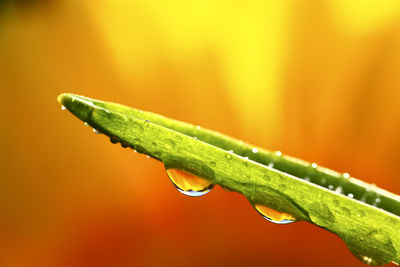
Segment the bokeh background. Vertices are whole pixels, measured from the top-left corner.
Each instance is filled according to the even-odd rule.
[[[176,0],[84,1],[59,0],[13,1],[1,0],[0,5],[0,54],[1,122],[0,237],[0,267],[45,266],[365,266],[353,257],[340,238],[324,230],[303,222],[282,226],[269,223],[261,218],[243,196],[216,188],[204,197],[190,198],[178,193],[169,182],[162,164],[110,143],[104,136],[96,135],[68,112],[62,112],[56,98],[59,93],[69,92],[125,104],[210,128],[263,147],[301,158],[357,177],[400,195],[400,4],[398,0],[263,1],[213,0],[191,1]]]

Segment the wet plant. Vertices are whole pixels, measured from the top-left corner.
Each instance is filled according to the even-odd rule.
[[[352,177],[347,173],[340,173],[283,154],[279,151],[272,152],[232,138],[214,131],[164,117],[160,115],[135,109],[115,103],[100,101],[72,94],[63,94],[58,97],[63,109],[67,109],[86,124],[92,126],[95,133],[101,133],[109,137],[112,143],[119,143],[124,147],[128,147],[164,163],[169,178],[179,192],[191,196],[202,196],[218,185],[229,191],[233,191],[243,194],[257,211],[267,220],[274,223],[285,224],[297,221],[306,221],[339,235],[356,258],[369,265],[381,265],[391,262],[400,263],[400,197],[377,187]]]

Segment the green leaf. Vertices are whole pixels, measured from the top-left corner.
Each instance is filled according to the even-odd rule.
[[[133,148],[163,162],[166,168],[175,168],[194,174],[226,189],[241,193],[254,205],[265,206],[280,212],[289,214],[298,220],[308,221],[341,237],[354,255],[363,262],[372,265],[381,265],[391,262],[400,262],[400,197],[391,193],[351,177],[301,160],[257,147],[210,130],[203,129],[190,124],[170,119],[157,114],[142,111],[114,103],[100,101],[72,94],[61,94],[58,99],[60,103],[76,116],[100,132],[125,145]]]

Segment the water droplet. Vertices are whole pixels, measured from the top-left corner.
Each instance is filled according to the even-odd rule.
[[[277,211],[262,205],[254,205],[255,209],[263,216],[263,218],[271,222],[278,224],[287,224],[296,221],[296,217],[295,219],[292,215],[286,213]]]
[[[110,138],[110,142],[114,144],[118,143],[118,138],[114,136],[111,136]]]
[[[329,185],[328,188],[328,189],[332,190],[334,188],[333,185]]]
[[[196,126],[196,129],[199,130],[201,129],[201,126]]]
[[[61,108],[61,110],[66,110],[66,107],[62,105]]]
[[[124,142],[119,143],[121,144],[121,147],[125,148],[129,146],[128,143]]]
[[[383,230],[378,227],[377,229],[367,232],[362,244],[359,243],[359,236],[356,234],[346,236],[344,240],[351,252],[356,258],[365,263],[369,265],[383,265],[393,261],[396,257],[397,252],[392,242],[391,236],[387,232]],[[376,246],[377,242],[381,244],[380,246]]]
[[[372,265],[375,261],[371,258],[367,256],[361,256],[363,262],[369,265]]]
[[[167,138],[165,143],[172,148],[175,147],[175,143],[174,140],[168,138],[168,140]]]
[[[94,128],[92,129],[95,134],[100,134],[101,132]]]
[[[196,137],[192,137],[197,140],[199,138],[195,136]]]
[[[273,168],[274,167],[274,163],[272,162],[271,161],[268,165],[268,167]]]
[[[346,173],[343,173],[342,177],[343,175],[343,178],[347,179],[351,178],[350,177],[349,173],[345,172]]]
[[[381,199],[379,197],[375,199],[375,201],[376,203],[380,203],[381,201]]]
[[[310,177],[305,177],[304,180],[309,181],[310,181]]]
[[[216,162],[212,161],[211,160],[210,164],[213,168],[214,167],[216,166]]]
[[[350,193],[346,195],[350,198],[354,198],[354,195],[351,193]]]
[[[144,125],[146,127],[148,127],[150,123],[150,121],[149,120],[145,120]]]
[[[316,163],[312,163],[311,166],[312,168],[316,169],[318,166],[318,164]]]
[[[201,196],[209,192],[214,186],[214,184],[212,184],[207,180],[185,171],[173,168],[169,168],[171,169],[167,169],[167,173],[171,181],[177,190],[182,193],[188,196]]]
[[[322,226],[331,225],[336,219],[335,215],[332,213],[328,205],[322,202],[316,201],[315,200],[308,208],[309,212],[309,216],[312,222],[316,224],[317,225]]]
[[[84,122],[85,127],[86,126],[90,126],[89,125],[87,122]]]
[[[279,156],[283,156],[282,155],[281,151],[277,151],[276,150],[275,155],[279,157]]]
[[[146,158],[151,158],[151,156],[147,155],[146,154]]]
[[[343,191],[341,186],[338,186],[335,191],[336,193],[341,194],[342,192]]]
[[[351,253],[359,260],[364,263],[370,265],[383,265],[378,263],[380,262],[378,262],[374,260],[370,257],[363,255],[359,254],[358,252],[354,250],[354,251],[350,248]]]
[[[252,152],[254,153],[258,153],[258,149],[256,148],[252,148]]]
[[[228,160],[232,159],[232,155],[229,153],[228,152],[225,156]]]

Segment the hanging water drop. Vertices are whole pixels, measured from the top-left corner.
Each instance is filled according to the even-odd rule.
[[[350,198],[354,198],[354,195],[351,193],[350,192],[347,196]]]
[[[296,221],[296,217],[295,219],[292,215],[286,213],[277,211],[262,205],[254,205],[255,209],[267,220],[273,223],[280,224],[288,224],[293,222]]]
[[[95,134],[100,134],[101,132],[94,128],[92,129]]]
[[[258,153],[258,149],[256,148],[252,148],[252,152],[254,153]]]
[[[359,260],[364,263],[370,265],[383,265],[383,264],[379,262],[374,260],[374,259],[368,256],[364,255],[360,255],[358,252],[354,251],[350,248],[351,253]]]
[[[201,129],[201,126],[196,126],[196,129],[199,130]]]
[[[349,173],[345,172],[346,173],[343,173],[342,177],[343,175],[343,178],[347,179],[351,178],[350,177]]]
[[[111,136],[110,138],[110,142],[114,144],[118,143],[118,138],[114,137],[116,136]]]
[[[282,154],[281,151],[277,151],[276,150],[275,155],[279,157],[283,155]]]
[[[129,146],[128,143],[123,142],[119,143],[121,144],[121,147],[125,148]]]
[[[210,191],[214,186],[214,185],[207,180],[185,171],[173,168],[171,168],[166,170],[169,177],[171,181],[177,190],[182,193],[188,196],[200,196],[204,195]]]
[[[61,108],[61,110],[66,110],[66,107],[62,105]]]
[[[87,122],[84,122],[85,127],[86,126],[90,126],[89,125]]]

